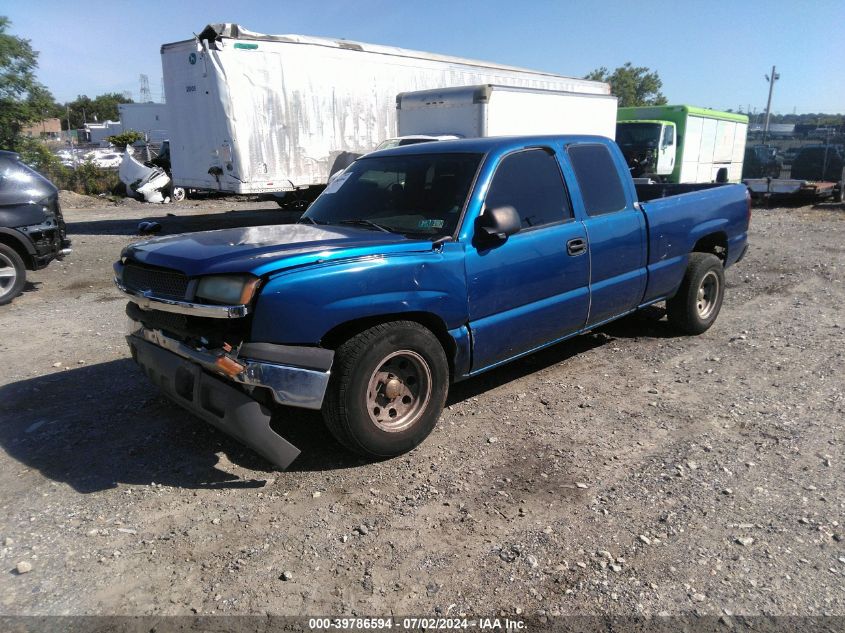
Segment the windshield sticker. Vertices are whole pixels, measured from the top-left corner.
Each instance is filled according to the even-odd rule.
[[[341,174],[334,179],[328,184],[323,193],[326,194],[332,194],[338,191],[345,182],[349,179],[352,174],[348,172]]]
[[[441,219],[423,219],[418,222],[418,228],[425,229],[429,229],[433,228],[435,229],[439,229],[443,227],[445,223],[445,221]]]

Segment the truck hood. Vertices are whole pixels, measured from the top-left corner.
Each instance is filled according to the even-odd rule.
[[[398,234],[341,226],[318,226],[302,224],[290,224],[227,229],[160,237],[129,245],[120,256],[152,266],[176,269],[191,277],[210,274],[233,273],[250,273],[259,276],[286,269],[316,262],[375,255],[430,250],[431,242],[427,240],[410,239]]]

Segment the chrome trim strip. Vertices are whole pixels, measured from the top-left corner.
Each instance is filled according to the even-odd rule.
[[[226,319],[240,318],[249,314],[249,305],[219,305],[201,304],[164,298],[155,296],[149,291],[140,292],[127,289],[116,276],[114,282],[118,289],[128,296],[129,300],[145,310],[156,310],[200,317]]]
[[[235,359],[246,367],[241,374],[233,377],[221,372],[215,364],[218,356],[212,352],[193,348],[166,335],[162,331],[149,329],[132,321],[128,338],[136,337],[156,345],[181,357],[198,364],[215,375],[243,385],[269,388],[275,401],[280,404],[316,410],[321,409],[330,376],[330,371],[323,372],[244,358]]]

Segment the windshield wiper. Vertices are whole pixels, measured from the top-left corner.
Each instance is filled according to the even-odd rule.
[[[394,232],[388,229],[383,226],[369,220],[363,219],[352,219],[348,220],[344,220],[336,223],[342,225],[350,225],[363,226],[372,228],[388,233],[392,233]]]

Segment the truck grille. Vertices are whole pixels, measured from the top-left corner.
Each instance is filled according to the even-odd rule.
[[[174,299],[185,299],[189,281],[187,276],[179,272],[165,269],[150,268],[127,262],[123,271],[123,285],[129,289],[142,292],[149,291],[158,296]]]

